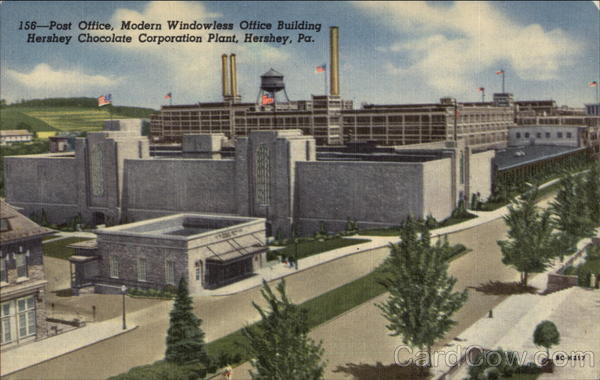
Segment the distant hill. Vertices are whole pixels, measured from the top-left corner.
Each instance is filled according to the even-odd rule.
[[[103,121],[111,118],[109,107],[112,114],[112,119],[137,118],[148,118],[155,110],[149,108],[118,106],[111,106],[98,107],[96,98],[54,98],[29,100],[14,104],[3,106],[0,110],[0,129],[27,129],[31,131],[88,131],[101,130]]]

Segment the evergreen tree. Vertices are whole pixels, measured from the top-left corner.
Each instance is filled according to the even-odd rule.
[[[596,227],[600,227],[600,162],[595,162],[586,175],[585,185],[583,191],[585,195],[585,201],[589,211],[589,216],[592,222]]]
[[[428,353],[428,366],[431,362],[431,348],[435,341],[443,337],[456,322],[450,318],[467,300],[467,291],[452,292],[457,280],[448,275],[448,244],[439,239],[436,245],[432,245],[429,230],[425,226],[418,227],[415,222],[409,219],[401,231],[400,244],[391,246],[391,254],[384,266],[382,283],[391,294],[384,304],[377,305],[389,323],[386,327],[390,330],[392,336],[401,335],[404,343],[421,349],[426,348]]]
[[[254,306],[263,319],[256,327],[247,327],[243,329],[243,334],[247,337],[250,344],[250,351],[255,360],[251,361],[255,371],[251,372],[252,379],[259,380],[313,380],[322,379],[325,365],[321,359],[323,350],[320,343],[315,343],[308,335],[309,331],[307,310],[294,304],[288,299],[285,289],[285,281],[283,280],[275,287],[279,295],[275,295],[267,283],[263,281],[262,295],[267,302],[270,310],[266,310],[253,302]]]
[[[577,243],[581,238],[593,235],[594,226],[590,214],[590,208],[586,198],[586,184],[583,183],[580,177],[573,177],[570,173],[566,173],[560,181],[560,188],[555,199],[551,204],[551,210],[555,220],[555,226],[558,231],[557,237],[555,242],[558,253],[561,257],[575,252]],[[596,203],[600,202],[596,199]]]
[[[509,214],[503,217],[508,228],[508,239],[497,242],[501,249],[503,255],[502,262],[506,265],[512,266],[521,273],[521,285],[527,286],[529,273],[543,272],[555,252],[553,245],[554,241],[552,237],[553,225],[550,210],[541,211],[536,205],[537,188],[512,201],[514,202],[508,206]]]
[[[165,358],[166,361],[182,365],[187,364],[199,363],[208,365],[208,357],[205,346],[204,339],[204,333],[200,328],[201,320],[194,314],[193,309],[192,301],[188,291],[187,280],[183,276],[179,282],[176,297],[172,311],[170,313],[170,324],[167,335],[167,346]]]

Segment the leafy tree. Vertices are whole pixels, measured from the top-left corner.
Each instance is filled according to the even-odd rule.
[[[449,245],[439,239],[436,245],[432,245],[428,229],[423,226],[418,227],[415,222],[409,219],[401,231],[399,245],[391,245],[391,254],[384,266],[382,283],[391,294],[384,304],[377,305],[389,323],[386,327],[390,330],[392,336],[401,335],[404,343],[423,349],[427,348],[429,366],[431,362],[431,348],[435,341],[443,337],[456,322],[450,318],[467,300],[467,291],[452,292],[457,280],[447,274]]]
[[[533,336],[533,340],[535,345],[545,347],[547,351],[547,357],[550,361],[549,347],[559,344],[560,340],[560,335],[556,326],[553,322],[546,320],[538,324],[535,329]]]
[[[559,231],[557,235],[556,246],[561,257],[567,254],[573,253],[576,249],[576,245],[579,239],[585,237],[592,236],[594,228],[586,198],[586,186],[579,177],[573,177],[570,173],[566,173],[562,178],[560,182],[560,188],[555,199],[551,204],[551,211],[555,218],[556,229]]]
[[[508,239],[497,242],[501,249],[503,255],[502,262],[513,267],[521,273],[521,285],[527,286],[529,273],[543,272],[555,252],[552,237],[553,225],[550,210],[541,211],[536,205],[537,188],[532,191],[528,192],[508,206],[509,214],[503,217],[508,228]]]
[[[204,333],[200,328],[201,321],[193,312],[192,300],[188,291],[187,280],[183,276],[179,282],[174,305],[170,315],[170,325],[167,334],[167,346],[165,358],[166,361],[181,365],[198,363],[203,364],[208,364],[208,357],[205,346],[204,339]]]
[[[251,372],[252,379],[269,380],[311,380],[322,379],[325,365],[322,361],[323,350],[320,342],[316,344],[308,335],[309,331],[307,310],[291,302],[286,295],[284,279],[275,287],[279,295],[275,295],[267,283],[263,281],[262,295],[267,302],[270,310],[266,310],[253,302],[254,306],[263,319],[256,327],[247,327],[243,329],[243,334],[247,337],[250,344],[249,350],[256,359],[251,362],[255,370]]]

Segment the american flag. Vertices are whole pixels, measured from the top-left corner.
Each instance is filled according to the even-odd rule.
[[[497,71],[496,72],[497,75],[504,74],[504,70],[502,69]]]
[[[315,73],[319,73],[327,71],[326,70],[326,64],[321,64],[323,65],[317,66],[315,68]]]
[[[478,90],[480,92],[484,92],[485,90],[485,88],[483,87],[479,87]]]
[[[165,100],[166,99],[168,99],[172,98],[172,93],[170,92],[164,95]]]
[[[106,94],[108,95],[105,95],[98,97],[98,106],[100,107],[105,105],[112,104],[111,94]]]
[[[596,87],[598,86],[598,82],[596,81],[591,81],[593,82],[589,82],[588,85],[590,87]]]
[[[267,95],[262,95],[261,100],[261,104],[265,105],[268,104],[272,104],[274,100],[269,94],[265,94]]]

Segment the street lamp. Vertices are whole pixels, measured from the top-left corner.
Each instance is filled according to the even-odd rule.
[[[123,323],[122,327],[124,331],[125,330],[127,329],[126,324],[126,320],[125,301],[125,296],[127,291],[127,287],[124,285],[121,286],[122,298],[122,312],[123,310],[122,319]]]

